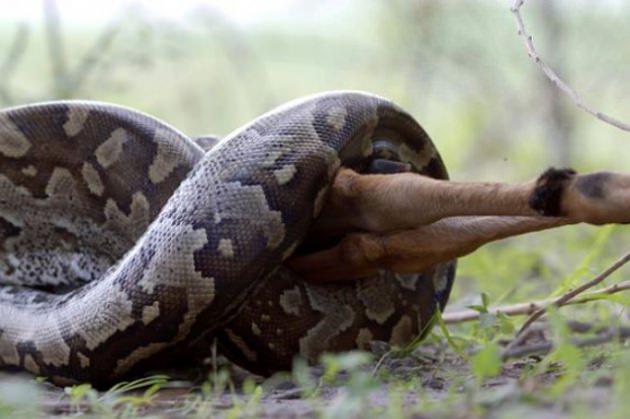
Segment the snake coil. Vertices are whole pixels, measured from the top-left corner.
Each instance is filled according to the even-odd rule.
[[[217,339],[224,354],[246,368],[265,375],[289,367],[295,354],[314,361],[322,352],[364,348],[374,339],[404,344],[425,331],[437,306],[445,306],[453,279],[456,264],[450,262],[418,275],[398,275],[385,271],[374,277],[337,285],[309,285],[281,264],[301,246],[312,222],[322,208],[330,183],[341,164],[364,173],[375,158],[407,162],[415,172],[438,178],[447,178],[445,168],[431,140],[413,118],[385,99],[359,92],[331,92],[292,102],[262,116],[209,147],[214,141],[191,139],[161,121],[127,108],[92,102],[51,102],[8,109],[0,112],[0,369],[24,369],[61,385],[75,382],[110,383],[125,375],[208,350],[211,339]]]

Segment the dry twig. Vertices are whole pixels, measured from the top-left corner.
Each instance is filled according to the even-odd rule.
[[[44,19],[47,43],[50,61],[52,66],[52,71],[54,86],[54,96],[63,98],[67,97],[68,75],[65,49],[65,45],[63,40],[61,28],[61,21],[57,5],[55,0],[44,0]]]
[[[501,313],[509,316],[526,315],[530,315],[538,310],[553,304],[558,304],[562,296],[549,300],[535,301],[488,309],[490,313],[495,315]],[[587,293],[583,293],[579,298],[573,299],[560,304],[558,306],[570,305],[587,303],[599,299],[601,296],[613,294],[627,290],[630,290],[630,281],[624,281],[619,283]],[[442,318],[445,324],[453,324],[471,321],[478,319],[482,313],[478,311],[470,309],[462,310],[443,314]]]
[[[616,340],[623,341],[630,338],[630,328],[625,327],[607,329],[605,332],[592,337],[577,339],[572,339],[572,344],[578,347],[588,347],[610,342]],[[549,342],[544,342],[516,347],[510,347],[510,345],[502,352],[501,356],[504,361],[508,359],[518,358],[538,354],[546,354],[555,348],[553,342],[547,341]]]
[[[107,51],[110,49],[121,29],[120,25],[117,21],[113,21],[102,31],[94,43],[82,58],[75,71],[74,72],[73,79],[72,94],[78,91],[81,87],[84,81],[96,68],[101,61]]]
[[[551,305],[558,307],[564,305],[577,296],[583,293],[587,290],[602,282],[621,267],[630,261],[630,253],[627,253],[613,264],[590,281],[564,294],[552,302]],[[549,304],[538,309],[531,314],[517,333],[515,339],[510,343],[506,349],[508,351],[522,344],[526,336],[525,331],[546,312],[546,310]]]
[[[613,264],[590,281],[574,289],[569,291],[558,298],[553,304],[556,307],[562,306],[585,291],[599,284],[624,265],[630,261],[630,253],[627,253]],[[518,335],[522,334],[531,324],[542,316],[546,312],[546,307],[542,307],[530,315],[530,316],[525,322],[517,334]]]
[[[56,0],[45,0],[44,5],[45,28],[47,33],[48,49],[52,66],[53,80],[53,96],[57,98],[73,98],[82,86],[85,80],[95,69],[101,61],[106,52],[110,49],[121,29],[117,19],[111,22],[101,33],[90,48],[84,55],[75,69],[70,69],[67,63],[66,51],[62,33],[62,24],[57,5]]]
[[[515,18],[518,29],[519,36],[522,37],[528,54],[549,80],[553,83],[571,99],[577,107],[606,123],[625,131],[630,131],[630,125],[622,121],[594,109],[584,102],[580,95],[558,76],[558,74],[548,65],[543,61],[534,46],[532,37],[527,31],[520,11],[526,0],[514,0],[511,10]]]
[[[14,99],[8,86],[12,75],[13,75],[24,52],[30,34],[28,26],[23,23],[18,26],[14,37],[0,66],[0,99],[7,105],[13,105]]]

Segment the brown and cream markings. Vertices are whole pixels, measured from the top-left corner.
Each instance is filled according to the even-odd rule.
[[[123,107],[91,102],[53,102],[0,110],[0,368],[26,370],[60,384],[83,382],[105,385],[131,373],[208,354],[212,340],[217,339],[224,354],[247,369],[264,374],[288,368],[297,354],[313,362],[323,352],[365,348],[375,339],[403,345],[427,331],[436,310],[446,304],[455,273],[455,258],[470,252],[485,243],[505,237],[578,222],[630,222],[630,176],[610,173],[579,176],[568,170],[550,170],[536,181],[517,185],[448,183],[446,170],[431,140],[412,117],[385,99],[359,92],[332,92],[292,102],[262,116],[221,140],[210,137],[191,139],[159,120]]]
[[[312,359],[324,350],[363,346],[372,338],[406,341],[429,321],[434,306],[433,283],[439,283],[447,294],[454,269],[437,269],[409,280],[393,280],[393,273],[385,272],[363,282],[335,286],[307,285],[280,264],[298,247],[322,205],[335,172],[341,164],[364,170],[375,150],[371,141],[376,130],[404,126],[405,151],[414,162],[429,160],[413,169],[439,178],[447,175],[429,139],[413,119],[383,99],[359,93],[333,93],[314,97],[284,106],[243,127],[204,153],[215,141],[202,139],[197,143],[163,122],[127,108],[91,102],[54,102],[7,109],[0,116],[0,366],[22,368],[61,384],[84,381],[106,383],[155,363],[162,355],[183,353],[217,335],[229,356],[265,373],[284,367],[298,352]],[[387,143],[388,147],[400,148],[399,144]]]

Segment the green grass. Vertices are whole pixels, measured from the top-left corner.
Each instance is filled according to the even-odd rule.
[[[119,103],[154,114],[191,135],[227,133],[274,106],[304,94],[333,89],[361,89],[390,97],[414,114],[432,136],[455,180],[515,181],[532,178],[549,165],[559,165],[545,102],[549,86],[526,56],[506,6],[495,2],[441,2],[371,1],[316,21],[291,21],[251,27],[234,27],[212,14],[198,13],[185,24],[167,25],[133,13],[121,18],[118,36],[73,97]],[[594,414],[621,417],[630,409],[627,395],[630,388],[630,366],[627,349],[617,343],[583,350],[571,345],[565,325],[570,318],[608,326],[624,322],[628,299],[619,296],[583,306],[562,308],[550,317],[551,333],[558,345],[548,357],[499,363],[496,350],[523,322],[486,313],[489,306],[546,298],[583,283],[630,249],[628,228],[575,226],[494,243],[461,260],[449,310],[473,306],[482,313],[480,321],[447,327],[439,323],[424,341],[407,348],[387,348],[372,354],[354,353],[323,357],[319,373],[299,362],[291,375],[264,380],[254,377],[244,378],[214,363],[206,381],[192,384],[159,375],[121,384],[104,393],[84,384],[60,390],[30,378],[0,377],[0,417],[32,417],[38,413],[127,417],[193,414],[199,416],[252,417],[284,407],[287,412],[308,412],[316,417],[402,417],[417,414],[434,417],[472,416],[519,417],[551,412],[568,417],[588,417]],[[630,8],[580,7],[562,9],[565,35],[562,52],[548,49],[534,1],[525,14],[541,53],[596,107],[630,120],[629,87],[624,74],[630,55],[628,20]],[[563,97],[559,104],[571,117],[571,163],[577,170],[626,170],[630,155],[626,134],[609,127],[576,109]],[[57,99],[41,25],[32,25],[30,39],[10,79],[5,80],[17,103]],[[102,27],[64,27],[68,66],[75,69]],[[10,43],[14,24],[5,21],[0,28],[0,59]],[[627,266],[606,280],[606,285],[629,278]],[[283,381],[293,383],[289,390],[278,384]]]

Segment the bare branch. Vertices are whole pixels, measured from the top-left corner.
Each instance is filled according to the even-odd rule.
[[[44,13],[46,37],[48,43],[48,47],[52,68],[53,79],[54,83],[53,87],[55,96],[63,98],[67,97],[68,74],[66,61],[65,48],[61,32],[61,23],[58,10],[57,5],[55,0],[44,0]]]
[[[490,313],[496,315],[500,313],[510,316],[525,315],[530,315],[538,310],[553,304],[561,306],[587,303],[595,300],[599,300],[601,296],[613,294],[627,290],[630,290],[630,281],[624,281],[619,283],[587,293],[583,293],[579,298],[569,300],[563,303],[559,303],[562,297],[558,297],[550,300],[534,301],[489,309]],[[475,310],[467,309],[443,314],[442,318],[445,324],[453,324],[471,321],[479,319],[481,313]]]
[[[590,281],[566,293],[558,298],[553,304],[554,306],[558,307],[566,303],[585,291],[599,284],[624,265],[630,261],[630,253],[627,253],[604,271]],[[531,324],[543,315],[546,311],[546,307],[542,307],[535,311],[525,322],[517,334],[518,335],[522,334],[527,328]]]
[[[86,78],[92,73],[106,53],[111,47],[116,37],[120,31],[120,24],[116,21],[109,24],[98,37],[91,47],[85,54],[74,72],[71,82],[71,94],[76,93],[81,87]]]
[[[618,340],[622,342],[630,337],[630,328],[626,327],[607,329],[605,332],[592,337],[579,339],[572,339],[572,344],[578,347],[585,347],[598,345]],[[513,358],[519,358],[536,354],[540,355],[550,353],[554,348],[554,343],[549,341],[550,342],[545,342],[515,347],[510,347],[510,345],[502,352],[501,357],[504,361]]]
[[[579,94],[560,78],[556,72],[542,60],[534,46],[532,37],[527,31],[520,11],[526,0],[515,0],[511,9],[515,19],[518,29],[518,34],[523,40],[529,56],[543,72],[549,80],[553,83],[571,99],[577,107],[606,123],[625,131],[630,131],[630,125],[613,117],[596,110],[586,104]]]
[[[575,297],[579,295],[603,281],[620,268],[630,261],[630,253],[627,253],[613,264],[590,281],[562,295],[551,304],[557,307],[564,305]],[[515,339],[510,343],[506,349],[507,351],[522,344],[526,336],[525,331],[538,319],[545,313],[549,304],[538,309],[531,314],[517,333]]]
[[[6,56],[0,65],[0,97],[5,104],[9,105],[14,102],[13,97],[8,86],[11,78],[25,50],[30,33],[29,28],[24,22],[18,26],[12,42],[8,49]]]
[[[69,69],[66,59],[65,46],[62,35],[61,21],[57,7],[56,0],[44,0],[44,7],[45,27],[47,35],[48,49],[52,66],[54,95],[58,98],[71,98],[79,91],[85,80],[99,64],[104,56],[106,51],[110,49],[116,37],[120,31],[120,26],[117,19],[108,25],[97,38],[74,69]]]
[[[17,28],[12,42],[8,49],[6,56],[0,65],[0,79],[3,81],[12,74],[16,67],[24,51],[30,33],[28,25],[25,23],[20,23]]]

